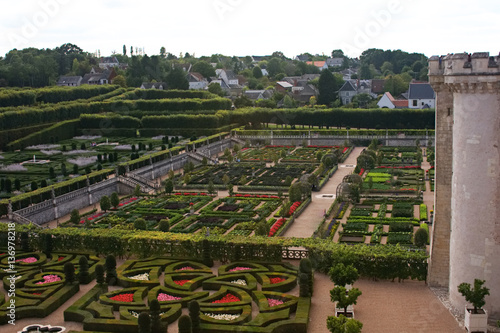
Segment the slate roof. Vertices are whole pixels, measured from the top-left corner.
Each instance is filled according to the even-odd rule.
[[[426,83],[411,83],[409,87],[409,99],[435,99],[435,93],[430,84]]]
[[[159,89],[166,89],[167,85],[165,82],[159,82],[151,83],[145,82],[143,83],[142,83],[141,87],[144,87],[144,89],[154,89],[152,88]]]
[[[371,91],[376,94],[379,94],[384,92],[385,79],[372,79],[371,86]]]
[[[346,81],[343,86],[339,89],[339,92],[346,91],[357,91],[356,89],[350,81]]]
[[[80,76],[61,76],[58,81],[57,84],[58,85],[78,85],[81,83],[82,79],[82,77]]]
[[[295,58],[300,61],[305,62],[309,60],[309,56],[305,54],[300,54],[302,55],[299,55]]]
[[[103,57],[100,59],[100,63],[119,63],[119,62],[115,56],[111,56],[113,57]]]

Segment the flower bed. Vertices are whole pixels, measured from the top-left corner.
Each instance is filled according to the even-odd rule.
[[[50,283],[57,282],[62,280],[60,276],[51,274],[52,275],[47,275],[43,276],[44,280],[45,281],[41,281],[34,283],[37,285],[47,284]]]
[[[99,218],[104,215],[106,214],[102,212],[101,213],[95,214],[89,217],[85,220],[85,219],[80,221],[80,224],[84,224],[87,221],[92,221]]]
[[[294,202],[290,208],[288,214],[288,216],[291,216],[300,205],[302,203],[298,201],[296,202]]]
[[[286,279],[279,277],[273,277],[275,278],[270,278],[270,282],[271,284],[275,284],[280,283],[286,280]]]
[[[203,313],[204,315],[217,320],[231,321],[236,319],[240,317],[240,315],[238,314],[225,314]]]
[[[138,200],[138,198],[134,197],[131,198],[125,201],[123,201],[119,203],[119,207],[122,207],[134,202]]]
[[[250,270],[253,268],[247,267],[237,267],[233,268],[227,271],[229,272],[233,272],[242,271]]]
[[[134,280],[146,281],[149,280],[149,274],[147,273],[142,273],[144,274],[140,274],[132,276],[128,276],[127,278]]]
[[[115,301],[122,302],[130,303],[134,301],[134,294],[132,293],[122,293],[124,294],[119,294],[112,297],[110,297],[110,299]]]
[[[16,260],[16,262],[29,263],[34,263],[38,261],[39,260],[35,257],[29,257],[25,258]]]
[[[235,295],[228,293],[220,299],[210,302],[213,304],[219,304],[228,303],[239,302],[242,300]]]
[[[183,298],[174,296],[164,293],[159,293],[157,297],[158,301],[173,301],[182,299]]]
[[[272,298],[269,298],[267,299],[269,307],[272,307],[284,304],[285,303],[281,300]]]
[[[174,283],[179,286],[182,286],[191,281],[192,280],[173,280]]]
[[[230,282],[233,284],[235,284],[243,286],[247,286],[247,284],[246,280],[242,279],[237,279],[239,280],[234,280]]]
[[[275,222],[271,228],[268,235],[270,237],[274,236],[276,233],[283,225],[286,221],[286,220],[287,219],[281,218]]]

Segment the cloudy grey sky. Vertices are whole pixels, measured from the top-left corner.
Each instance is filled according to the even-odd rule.
[[[93,0],[82,1],[58,0],[18,0],[9,2],[0,13],[0,56],[15,48],[21,49],[26,47],[53,48],[67,42],[74,43],[90,53],[100,50],[101,55],[108,55],[115,51],[121,54],[123,45],[138,47],[143,47],[148,55],[158,54],[161,47],[176,55],[187,52],[198,56],[219,53],[227,55],[264,55],[281,50],[288,58],[304,52],[329,54],[334,49],[340,48],[351,57],[359,56],[366,48],[399,49],[410,52],[422,52],[428,56],[448,53],[486,51],[496,54],[500,51],[498,36],[500,29],[500,2],[485,0],[468,1],[408,0],[360,0],[354,1],[286,0],[185,0],[181,1]]]

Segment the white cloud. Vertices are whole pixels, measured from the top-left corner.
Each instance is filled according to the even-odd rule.
[[[0,14],[0,54],[4,54],[13,48],[33,47],[50,48],[69,42],[76,44],[90,52],[100,49],[102,54],[108,54],[115,50],[120,53],[123,45],[145,47],[147,54],[157,54],[162,45],[171,53],[187,52],[205,55],[220,53],[229,55],[268,54],[280,50],[290,57],[302,52],[329,54],[333,49],[350,46],[352,50],[350,56],[357,56],[366,48],[400,49],[411,52],[422,52],[428,55],[454,52],[483,50],[498,53],[497,32],[500,27],[500,4],[484,0],[471,1],[459,0],[452,2],[394,0],[341,2],[313,0],[308,1],[224,0],[146,1],[125,0],[85,1],[51,0],[24,0],[10,3]],[[14,35],[25,43],[12,42]],[[36,28],[34,33],[29,33],[29,26]],[[366,40],[362,41],[361,34],[367,35]],[[390,11],[394,6],[401,10]],[[389,13],[387,22],[385,13]]]

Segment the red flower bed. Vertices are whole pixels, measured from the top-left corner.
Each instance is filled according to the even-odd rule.
[[[60,261],[64,260],[65,257],[61,256],[59,256],[58,259],[58,261]]]
[[[119,294],[109,298],[112,300],[122,302],[133,302],[133,294],[131,293],[127,293],[125,294]]]
[[[294,202],[290,208],[289,213],[288,211],[288,216],[291,216],[300,205],[302,203],[298,201],[296,202]]]
[[[343,155],[349,148],[348,147],[344,147],[343,151],[342,152]]]
[[[30,293],[33,295],[39,296],[43,294],[41,293],[36,292],[34,293]]]
[[[214,304],[225,303],[229,303],[242,301],[239,298],[232,294],[228,293],[222,299],[213,301],[212,303]]]
[[[187,283],[191,281],[189,280],[174,280],[173,282],[178,285],[181,286],[182,286]]]
[[[136,201],[139,198],[133,197],[128,200],[120,203],[119,204],[120,208],[122,206],[124,206],[131,203],[132,202]]]
[[[280,277],[275,277],[270,279],[271,284],[275,284],[280,283],[284,281],[285,281],[285,279]]]
[[[99,213],[94,215],[93,215],[87,218],[88,221],[91,221],[100,217],[101,216],[105,214],[103,213]],[[85,220],[81,220],[80,223],[81,224],[85,223]]]
[[[363,167],[360,171],[359,175],[362,176],[365,171],[365,170]]]
[[[274,223],[270,230],[270,231],[268,235],[270,237],[274,236],[274,235],[281,227],[285,222],[287,220],[283,218],[280,218],[279,220]]]

